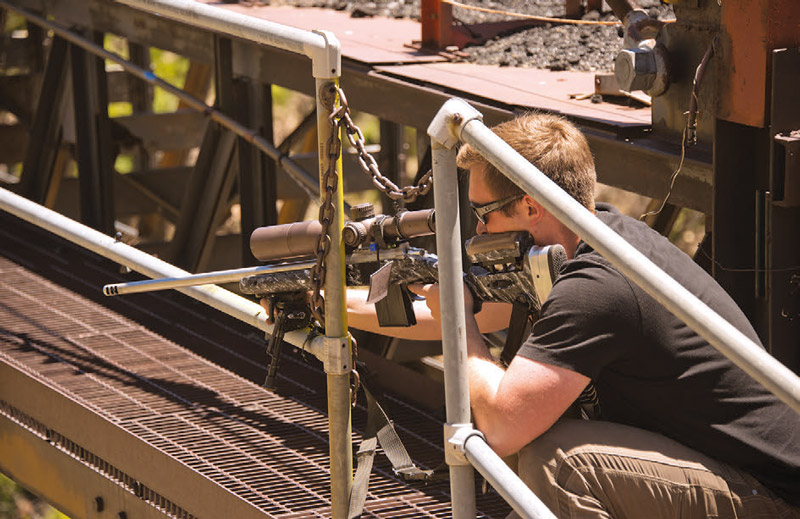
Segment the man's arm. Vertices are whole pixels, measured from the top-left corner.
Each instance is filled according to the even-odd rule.
[[[475,317],[471,314],[472,302],[469,292],[465,289],[466,321],[466,333],[468,356],[468,371],[470,402],[477,427],[486,437],[488,444],[501,456],[511,455],[549,429],[577,398],[590,381],[588,377],[573,371],[517,356],[506,371],[493,360],[479,330]],[[427,285],[414,291],[426,297],[431,316],[439,317],[439,302],[438,285]]]
[[[388,336],[414,340],[441,340],[441,324],[431,313],[430,309],[424,300],[413,301],[413,305],[417,324],[410,327],[379,327],[374,305],[366,302],[368,293],[366,289],[348,288],[347,297],[348,327]],[[482,333],[491,333],[508,327],[511,313],[511,305],[504,303],[484,303],[480,312],[475,316]],[[410,285],[413,291],[415,285]]]
[[[470,401],[477,428],[485,434],[488,444],[501,456],[513,454],[549,429],[577,398],[591,380],[582,374],[559,367],[541,363],[520,356],[516,356],[506,371],[492,359],[471,315],[466,318]]]

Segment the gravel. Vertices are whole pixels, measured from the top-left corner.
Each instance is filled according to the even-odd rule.
[[[613,71],[613,59],[621,48],[621,29],[617,26],[584,25],[548,24],[500,35],[480,46],[465,47],[458,60],[480,64],[547,69],[557,71],[567,70],[608,72]],[[348,11],[353,16],[381,16],[419,19],[420,0],[367,1],[363,0],[272,0],[273,3],[286,3],[301,7],[320,7]],[[563,17],[565,13],[565,0],[459,0],[463,3],[483,8],[538,16]],[[490,13],[486,13],[454,6],[453,15],[456,22],[464,25],[497,21],[516,20],[521,18]],[[652,16],[663,20],[674,19],[672,7],[657,0],[640,0],[639,4]],[[609,11],[605,12],[591,11],[582,16],[584,20],[605,21],[615,21],[616,17]]]

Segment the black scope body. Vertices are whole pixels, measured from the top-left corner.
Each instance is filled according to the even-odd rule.
[[[345,222],[342,235],[345,246],[355,249],[376,241],[380,245],[394,243],[415,237],[433,234],[435,230],[434,209],[402,212],[394,216],[382,215],[374,215],[374,211],[365,210],[366,203],[352,208],[351,213],[357,212],[361,218]],[[256,228],[250,236],[250,247],[254,257],[260,261],[275,261],[316,255],[317,241],[322,229],[320,222],[316,220]]]

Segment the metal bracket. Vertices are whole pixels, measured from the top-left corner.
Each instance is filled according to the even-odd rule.
[[[795,207],[800,205],[800,129],[790,132],[786,132],[774,136],[773,173],[773,182],[781,181],[780,199],[775,201],[775,205],[786,207]]]
[[[477,436],[485,440],[484,434],[474,428],[470,422],[463,424],[444,424],[444,431],[445,461],[448,466],[471,465],[467,459],[465,453],[465,445],[468,439],[473,436]]]
[[[342,375],[349,374],[353,368],[352,356],[350,345],[350,337],[329,337],[325,336],[323,339],[323,360],[325,373],[331,375]]]
[[[444,103],[431,122],[427,130],[428,134],[435,143],[438,143],[445,148],[450,149],[457,144],[461,137],[462,130],[467,124],[473,120],[482,120],[483,117],[481,113],[463,100],[458,98],[452,98]]]

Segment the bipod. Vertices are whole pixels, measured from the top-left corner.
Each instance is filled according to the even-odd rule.
[[[279,366],[284,334],[288,332],[304,328],[308,326],[312,317],[308,308],[307,295],[304,291],[294,292],[275,294],[269,298],[269,315],[273,317],[276,323],[267,345],[267,353],[269,360],[266,377],[262,387],[274,392],[277,388],[277,373]]]

